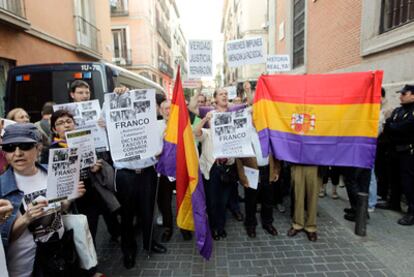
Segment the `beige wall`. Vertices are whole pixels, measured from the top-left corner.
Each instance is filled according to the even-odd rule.
[[[109,62],[112,62],[112,42],[111,25],[110,8],[108,2],[109,1],[95,0],[96,24],[100,30],[101,40],[101,48],[103,59]]]
[[[3,58],[15,60],[17,65],[37,63],[80,61],[94,61],[102,59],[110,62],[112,58],[111,43],[112,45],[112,37],[110,31],[110,19],[109,6],[106,0],[104,6],[101,1],[90,0],[91,5],[97,5],[91,8],[92,16],[96,26],[100,31],[100,49],[103,55],[93,54],[93,55],[77,50],[77,40],[74,15],[75,0],[42,0],[40,6],[40,2],[36,0],[25,0],[26,19],[30,22],[30,26],[28,30],[19,30],[11,28],[5,24],[0,24],[0,58]]]
[[[72,51],[68,50],[32,36],[22,33],[16,33],[16,31],[9,28],[4,28],[4,26],[0,25],[0,58],[4,58],[14,60],[16,61],[16,65],[20,65],[40,63],[54,63],[59,62],[82,61],[88,61],[92,59],[84,55],[80,55]]]
[[[74,4],[73,0],[42,0],[40,5],[39,0],[26,0],[26,15],[28,20],[34,29],[39,30],[52,36],[63,40],[71,44],[76,44],[76,33],[74,27]]]

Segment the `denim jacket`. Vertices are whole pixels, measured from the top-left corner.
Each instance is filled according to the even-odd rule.
[[[7,250],[9,244],[10,236],[13,224],[17,217],[24,195],[24,193],[18,189],[12,167],[9,167],[6,172],[3,173],[0,177],[0,198],[5,199],[10,201],[13,207],[13,211],[11,216],[0,226],[1,232],[1,236],[4,248]],[[47,173],[47,171],[45,167],[39,164],[35,164],[39,169]]]

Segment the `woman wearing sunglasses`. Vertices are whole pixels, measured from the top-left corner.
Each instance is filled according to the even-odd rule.
[[[9,165],[7,171],[0,176],[0,197],[10,201],[13,207],[13,211],[7,218],[1,228],[1,234],[7,257],[9,276],[52,276],[57,274],[47,271],[54,265],[44,261],[49,251],[44,251],[48,244],[65,248],[65,254],[74,253],[73,242],[70,238],[71,233],[64,231],[61,215],[61,211],[69,208],[70,201],[50,203],[45,199],[47,184],[47,173],[45,168],[36,163],[39,149],[40,136],[35,125],[28,123],[23,123],[6,126],[1,145]],[[76,272],[76,265],[67,263],[65,269],[68,273]],[[61,252],[61,256],[53,257],[53,262],[68,261]],[[85,192],[84,186],[80,182],[78,192],[81,197]],[[73,251],[69,251],[71,246]]]

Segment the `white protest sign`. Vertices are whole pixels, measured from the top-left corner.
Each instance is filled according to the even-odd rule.
[[[14,124],[16,124],[16,122],[8,119],[1,119],[3,122],[3,129],[2,127],[0,136],[3,136],[4,134],[4,129],[8,126]]]
[[[48,175],[47,184],[47,191],[46,195],[48,199],[67,197],[72,200],[78,196],[78,188],[80,173],[80,160],[79,153],[77,148],[59,148],[57,149],[50,149],[49,152]]]
[[[224,87],[224,88],[228,93],[228,99],[231,100],[237,97],[237,90],[236,86],[227,86],[229,87]]]
[[[249,187],[253,189],[257,189],[258,188],[259,176],[259,170],[257,169],[252,168],[244,166],[244,171],[245,175],[247,178]]]
[[[156,109],[155,94],[155,90],[151,89],[147,90],[143,89],[141,90],[132,90],[120,95],[112,93],[105,94],[105,101],[106,105],[105,112],[111,154],[114,161],[125,161],[133,159],[143,159],[153,157],[157,152],[160,147],[159,133],[157,126]]]
[[[236,40],[228,41],[226,45],[227,62],[230,67],[238,67],[243,65],[252,64],[256,64],[265,63],[264,41],[262,37],[255,37],[257,38],[252,38],[241,40]]]
[[[211,77],[213,76],[212,69],[212,40],[189,40],[188,45],[188,57],[189,69],[188,74],[189,78]]]
[[[80,169],[88,168],[96,164],[97,160],[97,157],[95,152],[95,148],[94,139],[91,133],[91,130],[77,130],[73,131],[67,132],[65,134],[67,143],[69,148],[78,148],[80,157]]]
[[[251,127],[252,125],[251,114],[245,109],[233,112],[214,112],[211,122],[211,126],[213,141],[213,156],[215,159],[220,158],[243,157],[255,157],[251,142]]]
[[[74,117],[77,130],[91,129],[93,137],[94,137],[96,150],[99,152],[109,150],[109,146],[105,128],[99,126],[98,121],[100,117],[101,111],[100,105],[98,100],[90,100],[92,101],[76,102],[56,105],[52,106],[54,111],[65,109],[72,113]]]
[[[275,72],[283,72],[290,71],[290,62],[289,55],[267,55],[266,71],[270,73]]]
[[[201,80],[184,80],[183,83],[183,88],[187,88],[191,89],[200,88],[202,87],[202,83]]]

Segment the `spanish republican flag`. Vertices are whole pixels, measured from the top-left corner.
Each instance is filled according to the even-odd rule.
[[[180,77],[180,67],[178,67],[177,75],[174,87],[171,107],[164,140],[163,150],[157,166],[157,171],[166,176],[176,177],[176,189],[177,223],[178,227],[187,230],[195,231],[196,241],[200,254],[206,259],[210,258],[212,250],[212,240],[207,217],[205,196],[203,183],[199,166],[199,159],[186,105]]]
[[[338,166],[349,166],[367,168],[372,168],[375,159],[376,141],[378,134],[378,126],[381,96],[382,70],[373,72],[309,75],[264,75],[259,78],[253,107],[253,120],[259,135],[264,156],[272,152],[277,159],[302,164]]]

